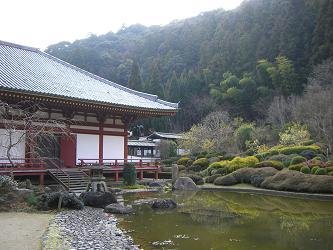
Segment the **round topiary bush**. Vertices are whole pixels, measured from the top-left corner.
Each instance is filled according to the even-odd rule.
[[[308,160],[309,160],[315,157],[316,156],[316,152],[312,150],[306,150],[302,151],[299,155],[304,157]]]
[[[187,164],[191,159],[189,157],[184,157],[180,158],[177,162],[178,165],[185,165],[183,166],[187,165]]]
[[[304,173],[305,174],[310,174],[311,173],[311,169],[307,166],[303,166],[300,170],[300,172]]]
[[[204,183],[204,179],[200,176],[192,174],[186,176],[190,178],[191,178],[196,185],[203,185]]]
[[[315,172],[321,167],[317,166],[313,166],[311,169],[311,174],[315,174]]]
[[[315,171],[315,175],[326,175],[327,174],[327,170],[324,168],[319,168]]]
[[[296,156],[293,158],[292,159],[290,163],[290,165],[293,165],[301,163],[307,161],[307,159],[305,157],[301,156]]]
[[[282,162],[273,160],[266,160],[268,161],[263,161],[256,164],[255,167],[257,168],[268,167],[272,167],[278,170],[282,170],[284,168],[284,164]]]
[[[296,165],[291,165],[287,168],[290,170],[300,171],[301,169],[304,165],[302,164],[294,164]]]
[[[205,183],[214,183],[215,179],[221,176],[220,174],[214,174],[214,175],[206,177],[205,179]]]
[[[209,166],[209,162],[207,158],[200,158],[196,160],[191,164],[194,165],[199,166],[203,169],[207,168]]]

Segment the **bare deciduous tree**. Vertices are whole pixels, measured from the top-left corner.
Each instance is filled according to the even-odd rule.
[[[69,135],[69,131],[65,123],[61,121],[49,119],[43,119],[39,114],[40,109],[38,105],[25,102],[21,102],[14,105],[11,105],[5,102],[0,101],[0,123],[2,127],[0,134],[0,147],[3,154],[13,168],[15,165],[15,150],[20,145],[25,147],[25,141],[34,151],[30,152],[33,158],[39,158],[39,153],[42,149],[47,147],[56,140],[56,135]],[[45,139],[38,144],[36,142],[40,137]]]

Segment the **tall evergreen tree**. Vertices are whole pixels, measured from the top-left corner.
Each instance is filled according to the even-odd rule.
[[[137,61],[133,61],[131,72],[129,79],[128,84],[127,86],[132,89],[136,90],[141,91],[143,90],[142,81],[140,73],[139,65],[138,65]]]
[[[163,98],[163,87],[161,81],[160,73],[158,64],[159,63],[155,62],[152,68],[151,73],[149,80],[146,84],[145,87],[145,91],[149,93],[157,95],[161,98]]]

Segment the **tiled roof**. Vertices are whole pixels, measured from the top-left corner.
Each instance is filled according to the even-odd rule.
[[[168,102],[161,100],[155,95],[138,92],[102,78],[63,61],[37,49],[0,41],[0,90],[11,90],[45,95],[50,96],[58,96],[76,100],[91,102],[96,102],[113,106],[162,111],[176,111],[178,108],[178,104]]]
[[[128,146],[132,146],[147,147],[155,147],[157,146],[155,142],[149,141],[133,140],[129,140],[128,142]]]
[[[149,139],[182,139],[182,135],[181,134],[169,133],[159,132],[155,132],[153,133],[146,138]]]

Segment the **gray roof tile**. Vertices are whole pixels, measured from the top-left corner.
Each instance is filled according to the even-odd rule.
[[[123,107],[146,109],[162,111],[174,111],[178,109],[178,104],[160,100],[157,96],[136,91],[107,80],[74,66],[37,49],[0,41],[0,89],[6,89],[64,97],[79,100],[83,100],[103,103]]]

